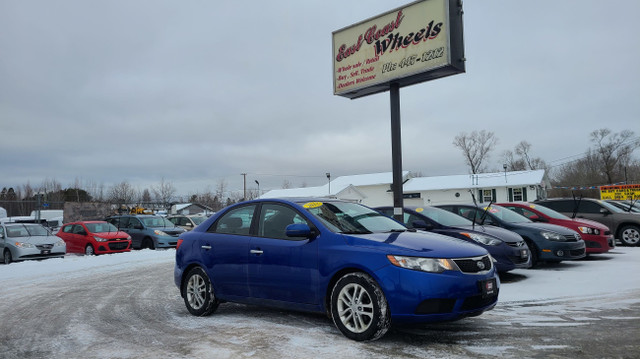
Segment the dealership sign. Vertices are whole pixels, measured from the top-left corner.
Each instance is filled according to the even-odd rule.
[[[391,83],[397,83],[400,87],[465,72],[462,29],[462,7],[461,0],[421,0],[343,29],[333,32],[333,72],[334,94],[350,98],[356,98],[388,90]]]
[[[600,186],[600,195],[603,200],[609,199],[614,200],[636,200],[640,199],[640,184],[633,184],[629,185],[622,185]]]

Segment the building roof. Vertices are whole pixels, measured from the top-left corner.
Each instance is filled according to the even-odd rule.
[[[502,187],[506,186],[513,187],[543,184],[545,172],[545,170],[531,170],[529,171],[497,172],[493,173],[440,176],[412,178],[403,185],[403,192],[405,193],[432,190],[461,189],[474,188]]]
[[[383,173],[378,173],[357,175],[343,176],[338,177],[329,183],[322,186],[297,188],[281,189],[272,190],[260,196],[260,198],[303,197],[315,197],[338,196],[340,193],[357,191],[356,187],[391,184],[393,181],[393,176],[392,172],[387,172]],[[409,171],[403,171],[403,179],[405,180],[409,175]]]

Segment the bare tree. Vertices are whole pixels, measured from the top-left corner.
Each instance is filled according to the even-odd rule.
[[[472,174],[481,173],[486,167],[485,161],[489,158],[489,154],[494,148],[497,143],[494,132],[480,131],[473,131],[470,135],[464,132],[456,136],[454,140],[453,145],[461,149],[466,163],[470,168]]]
[[[152,190],[154,194],[156,201],[160,202],[166,205],[170,203],[173,198],[175,194],[176,190],[172,183],[167,181],[163,177],[158,185],[159,186],[152,186]]]
[[[282,185],[282,189],[287,189],[292,188],[292,185],[290,181],[286,179],[284,179]]]
[[[640,140],[634,137],[633,131],[628,130],[624,130],[619,133],[613,133],[607,128],[594,131],[591,134],[591,140],[595,145],[594,153],[595,152],[600,163],[600,170],[606,178],[607,183],[613,183],[618,179],[623,178],[623,172],[625,167],[629,166],[632,159],[631,156],[634,150],[640,146]]]
[[[545,161],[538,157],[534,158],[530,157],[531,144],[525,141],[521,141],[515,148],[514,152],[508,150],[503,153],[504,164],[506,164],[509,171],[518,171],[542,169],[547,169],[548,167]]]
[[[130,184],[126,180],[120,183],[113,186],[109,191],[108,198],[112,203],[121,204],[132,204],[136,197],[136,189]]]
[[[145,188],[142,193],[141,200],[141,202],[146,203],[150,203],[151,201],[151,196],[149,190],[150,189]]]

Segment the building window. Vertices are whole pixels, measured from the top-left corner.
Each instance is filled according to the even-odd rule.
[[[513,188],[513,200],[516,201],[522,201],[524,200],[523,193],[523,188]]]
[[[482,198],[483,196],[482,202],[490,202],[493,200],[492,191],[493,190],[483,190],[482,193]]]

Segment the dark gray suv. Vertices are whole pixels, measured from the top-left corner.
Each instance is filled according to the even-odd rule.
[[[591,198],[549,198],[551,199],[539,200],[535,202],[546,207],[553,209],[570,217],[577,218],[583,218],[593,220],[608,226],[615,238],[619,240],[623,245],[636,246],[640,244],[640,214],[626,212],[604,201]]]

